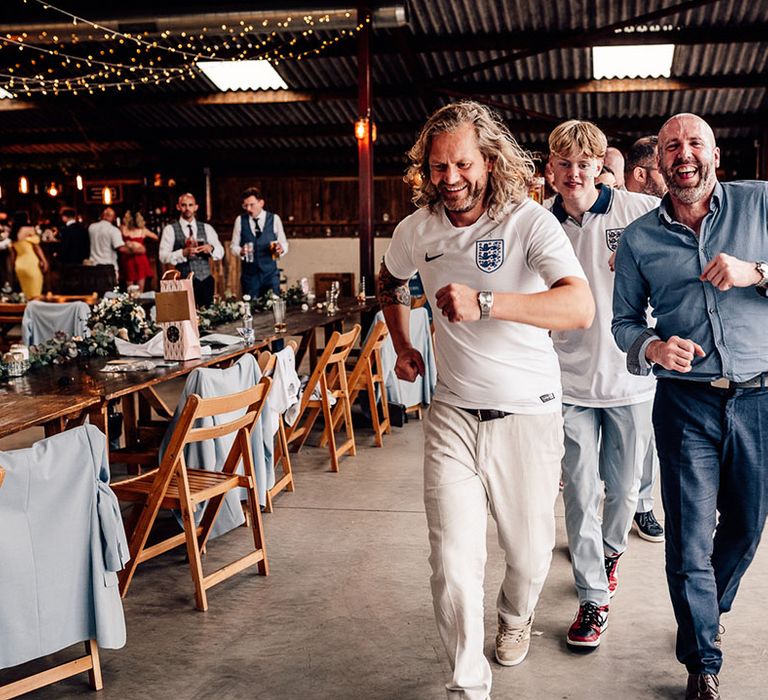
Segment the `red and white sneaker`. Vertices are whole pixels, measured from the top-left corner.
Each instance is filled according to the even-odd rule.
[[[609,607],[608,605],[600,606],[590,601],[586,601],[580,605],[578,613],[568,631],[566,640],[569,647],[574,647],[584,650],[593,649],[599,646],[602,633],[606,631]]]
[[[622,555],[618,554],[613,556],[604,556],[604,562],[608,585],[609,597],[611,598],[615,595],[618,585],[618,579],[617,572],[619,559]]]

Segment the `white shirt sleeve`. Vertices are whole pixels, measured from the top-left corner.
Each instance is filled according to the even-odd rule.
[[[112,248],[117,250],[127,244],[126,243],[123,237],[122,232],[118,228],[113,226],[110,230],[111,242]]]
[[[537,205],[533,213],[519,229],[517,234],[526,257],[529,268],[541,276],[547,286],[551,288],[558,281],[569,276],[587,279],[582,267],[567,236],[556,218],[552,213]]]
[[[241,253],[240,236],[241,238],[241,217],[237,216],[233,225],[232,235],[230,247],[233,254],[237,257],[239,257]]]
[[[283,255],[287,254],[289,247],[282,222],[278,214],[274,214],[273,226],[277,241],[283,247]]]
[[[388,270],[395,278],[403,280],[408,280],[417,272],[417,268],[413,260],[413,236],[407,228],[407,220],[403,221],[395,228],[391,242],[387,251],[384,256],[384,262]]]
[[[159,247],[158,255],[161,262],[165,264],[177,265],[186,261],[182,249],[174,250],[175,236],[173,225],[170,224],[165,226],[162,232]]]
[[[204,225],[208,243],[212,245],[213,249],[211,256],[213,260],[221,260],[224,256],[224,249],[219,240],[218,235],[211,225],[206,223]]]

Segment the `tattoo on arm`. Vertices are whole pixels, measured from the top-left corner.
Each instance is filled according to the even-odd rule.
[[[377,295],[379,303],[382,307],[396,305],[398,304],[410,307],[411,296],[408,284],[408,280],[402,280],[394,277],[387,269],[384,261],[382,261],[378,281]]]

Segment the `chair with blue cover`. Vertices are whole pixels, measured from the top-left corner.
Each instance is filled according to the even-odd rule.
[[[389,400],[394,403],[403,405],[407,413],[414,412],[420,417],[422,407],[430,404],[434,393],[437,378],[433,339],[428,310],[424,307],[410,309],[409,329],[411,344],[421,353],[425,366],[425,373],[413,382],[401,381],[395,373],[396,354],[391,339],[387,339],[381,348],[382,370]],[[374,322],[384,321],[383,313],[380,311],[375,315]]]
[[[105,435],[95,427],[87,424],[37,442],[29,448],[0,453],[0,643],[0,668],[11,668],[85,641],[86,654],[66,663],[0,685],[0,698],[11,698],[86,671],[92,688],[97,691],[103,686],[97,647],[118,649],[125,645],[126,632],[116,573],[128,559],[128,549],[117,499],[110,488]],[[21,668],[7,674],[11,678],[25,669]]]
[[[283,490],[290,492],[295,491],[295,483],[286,434],[284,416],[285,412],[298,401],[300,381],[295,368],[296,343],[293,339],[287,343],[285,348],[274,354],[268,351],[260,353],[258,361],[264,375],[273,378],[273,385],[262,418],[265,434],[265,446],[272,447],[272,459],[274,478],[274,483],[266,492],[265,513],[273,512],[273,498]],[[278,468],[283,472],[278,477]],[[274,442],[269,441],[271,435]]]
[[[64,303],[50,303],[43,301],[29,301],[26,306],[22,321],[22,334],[23,342],[27,345],[36,345],[53,338],[57,331],[63,332],[70,336],[83,336],[88,334],[87,322],[90,315],[90,308],[87,303],[80,301]]]
[[[134,507],[128,523],[130,559],[120,576],[120,593],[125,596],[139,564],[181,545],[186,546],[195,592],[196,608],[202,611],[208,610],[207,589],[255,564],[260,575],[268,575],[267,555],[256,483],[251,434],[258,421],[271,386],[271,380],[264,376],[258,383],[241,392],[205,399],[194,393],[188,395],[175,421],[173,431],[158,468],[144,474],[113,484],[113,489],[120,500],[132,502]],[[234,493],[236,506],[242,520],[242,511],[239,507],[239,489],[246,490],[254,549],[230,563],[207,575],[203,572],[201,552],[206,546],[227,494]],[[220,465],[202,464],[195,468],[187,467],[187,453],[194,455],[201,444],[230,437],[232,442]],[[184,532],[166,538],[156,544],[148,545],[148,539],[161,508],[179,511]],[[219,442],[209,454],[210,459],[219,460],[215,451],[225,443]],[[196,514],[199,509],[202,514],[198,524]]]

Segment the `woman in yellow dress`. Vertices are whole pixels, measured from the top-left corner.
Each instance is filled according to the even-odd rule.
[[[48,271],[48,263],[40,245],[40,238],[34,228],[29,225],[29,219],[26,212],[16,212],[11,230],[13,266],[22,291],[28,299],[42,295],[43,275]]]

